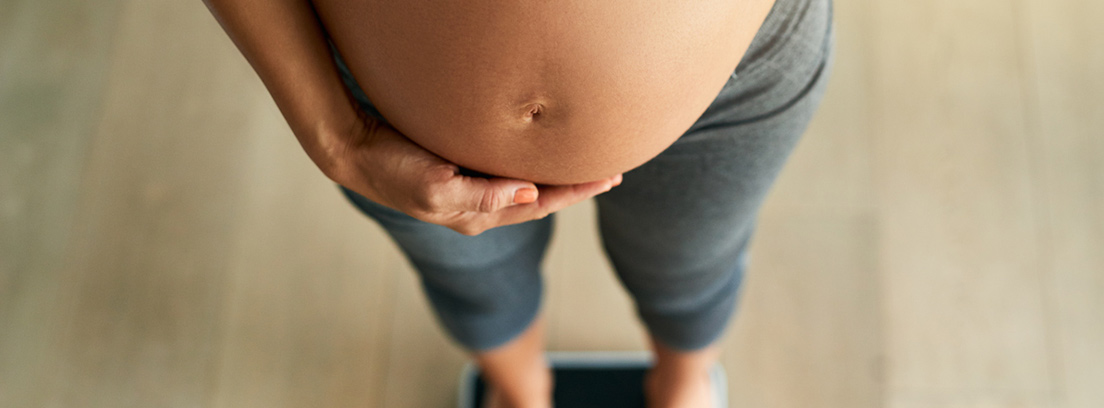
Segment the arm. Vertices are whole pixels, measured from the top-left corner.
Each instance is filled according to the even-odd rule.
[[[332,178],[338,158],[349,143],[349,135],[364,134],[355,129],[366,126],[372,128],[377,125],[373,119],[360,113],[356,103],[342,82],[329,50],[323,29],[309,0],[203,0],[207,7],[261,79],[298,140],[308,155],[327,176]]]
[[[327,177],[373,201],[398,210],[424,221],[445,226],[467,235],[475,235],[495,226],[513,224],[539,218],[611,188],[621,181],[620,175],[603,180],[567,186],[548,186],[539,188],[529,181],[500,178],[475,178],[461,175],[457,166],[418,146],[396,130],[361,112],[358,105],[343,84],[328,47],[323,29],[309,0],[203,0],[209,9],[260,77],[305,151]]]

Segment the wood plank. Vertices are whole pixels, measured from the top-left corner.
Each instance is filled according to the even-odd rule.
[[[310,406],[347,407],[382,406],[382,391],[388,371],[387,354],[392,310],[393,270],[401,259],[383,230],[360,214],[308,159],[273,104],[258,105],[258,126],[249,132],[254,145],[242,160],[237,176],[249,181],[241,194],[249,211],[242,215],[230,267],[231,280],[225,300],[227,311],[223,318],[217,386],[212,405],[219,407],[291,407]]]
[[[936,398],[927,397],[921,398],[917,401],[898,401],[889,405],[888,408],[1047,408],[1054,407],[1049,400],[1039,401],[1015,399],[998,398],[989,396],[983,396],[967,397],[964,396],[960,397],[953,397],[949,399],[936,397]]]
[[[64,285],[71,275],[63,264],[77,209],[77,199],[89,142],[100,117],[119,2],[112,0],[99,2],[14,0],[0,2],[0,189],[0,406],[47,406],[61,385],[53,372],[65,361],[58,354],[62,333],[66,328],[69,297]]]
[[[410,408],[455,406],[458,381],[461,369],[469,358],[460,347],[452,342],[434,319],[428,302],[421,290],[416,274],[408,263],[400,263],[397,269],[390,347],[388,351],[389,363],[382,407]]]
[[[979,397],[1036,401],[1046,399],[1053,390],[1036,235],[1035,198],[1032,188],[1025,119],[1029,112],[1025,99],[1017,21],[1011,4],[997,1],[964,2],[941,0],[925,2],[874,2],[872,40],[874,91],[875,178],[880,212],[881,259],[888,366],[887,397],[930,398]]]
[[[144,1],[127,3],[118,18],[118,42],[113,52],[102,122],[96,127],[77,205],[80,209],[65,267],[71,273],[61,291],[74,307],[66,310],[67,329],[58,338],[58,387],[49,387],[59,406],[195,406],[208,404],[216,371],[229,257],[235,235],[235,222],[244,212],[239,194],[246,181],[235,173],[255,137],[249,137],[250,115],[263,93],[240,93],[243,84],[259,90],[259,82],[247,67],[204,62],[241,60],[200,2]]]
[[[545,312],[548,319],[547,337],[549,350],[585,351],[624,350],[648,350],[645,329],[637,316],[629,295],[618,281],[601,245],[596,218],[596,206],[594,200],[588,200],[558,212],[555,216],[555,228],[545,261]]]
[[[877,269],[877,223],[872,216],[829,216],[818,215],[762,217],[752,244],[747,275],[742,289],[738,312],[729,330],[722,358],[729,375],[729,398],[733,407],[880,407],[882,403],[882,328]]]
[[[1104,30],[1098,22],[1104,17],[1104,5],[1097,1],[1081,0],[1042,1],[1023,1],[1022,21],[1030,53],[1026,65],[1031,73],[1032,93],[1037,99],[1031,137],[1037,196],[1040,201],[1037,216],[1044,227],[1038,242],[1042,256],[1052,332],[1056,346],[1054,367],[1059,388],[1056,393],[1064,408],[1100,407],[1104,402],[1104,333],[1104,226],[1104,138],[1101,130],[1104,126]]]

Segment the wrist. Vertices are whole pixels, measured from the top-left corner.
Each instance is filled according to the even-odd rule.
[[[309,157],[322,172],[329,178],[335,181],[342,170],[345,161],[344,157],[349,147],[348,138],[348,133],[351,128],[351,124],[339,124],[334,122],[320,121],[309,126],[292,130],[300,144]]]
[[[313,138],[315,145],[315,154],[311,157],[327,177],[336,182],[356,182],[348,178],[351,174],[364,171],[358,168],[367,159],[361,156],[369,152],[367,146],[380,128],[381,122],[361,111],[353,117],[342,121],[321,122],[313,130]]]

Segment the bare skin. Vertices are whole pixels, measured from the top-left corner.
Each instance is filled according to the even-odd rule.
[[[541,218],[619,185],[622,173],[651,159],[681,135],[712,101],[748,47],[774,0],[699,0],[692,4],[681,2],[400,2],[331,0],[203,0],[263,82],[306,153],[326,177],[370,199],[428,222],[443,225],[467,235],[478,235],[487,229]],[[512,343],[475,355],[502,406],[545,407],[550,403],[551,379],[541,358],[543,325],[537,323]],[[652,340],[657,363],[645,383],[649,408],[708,408],[707,368],[718,358],[716,346],[687,353],[666,348]],[[364,115],[342,82],[327,45],[323,21],[361,85],[395,129]],[[476,178],[460,175],[459,165],[499,177]]]
[[[708,370],[716,363],[720,353],[719,345],[713,344],[699,350],[682,351],[664,346],[653,338],[649,337],[653,351],[656,357],[656,363],[645,378],[645,395],[648,408],[713,408],[712,391]]]
[[[557,1],[456,1],[312,0],[320,20],[366,95],[395,128],[420,146],[455,164],[489,174],[547,184],[575,184],[607,178],[641,165],[668,147],[700,117],[727,81],[760,27],[775,0]]]
[[[488,393],[486,408],[548,408],[552,406],[552,392],[554,385],[552,374],[543,353],[544,347],[545,319],[539,315],[523,333],[509,342],[492,350],[473,354],[474,359],[490,385]]]

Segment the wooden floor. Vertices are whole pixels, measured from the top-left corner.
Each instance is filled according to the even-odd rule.
[[[451,407],[464,354],[448,341],[432,319],[411,270],[380,228],[357,213],[303,153],[256,76],[198,0],[5,0],[0,3],[0,407]],[[1104,407],[1104,23],[1104,2],[1097,0],[843,0],[836,2],[839,57],[826,102],[764,206],[740,309],[724,340],[732,407],[1047,408]],[[546,313],[551,350],[644,350],[642,331],[597,244],[590,202],[562,211],[547,265]]]

